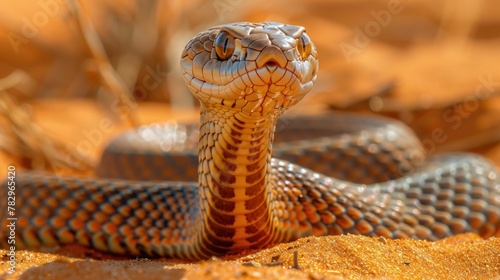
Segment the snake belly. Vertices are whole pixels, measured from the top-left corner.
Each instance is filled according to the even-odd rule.
[[[411,238],[433,240],[464,232],[475,232],[485,237],[500,235],[500,179],[495,167],[482,157],[470,154],[453,154],[425,159],[422,147],[411,131],[399,123],[379,118],[354,116],[290,117],[278,124],[278,117],[295,104],[311,89],[316,77],[318,65],[316,49],[303,27],[276,23],[235,23],[210,28],[198,34],[187,43],[181,58],[184,81],[200,103],[200,124],[185,126],[173,123],[146,127],[127,133],[111,142],[103,156],[98,172],[102,179],[69,178],[28,172],[16,174],[16,248],[37,248],[76,243],[106,252],[134,256],[155,256],[200,259],[264,247],[310,235],[358,234],[391,238]],[[10,230],[4,226],[0,231],[2,246],[9,247]],[[7,209],[7,182],[3,181],[0,208]],[[1,210],[0,218],[6,222],[7,212]],[[286,160],[272,158],[273,146],[275,155]]]

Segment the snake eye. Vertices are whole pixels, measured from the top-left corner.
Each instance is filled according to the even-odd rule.
[[[303,60],[307,59],[310,54],[311,54],[312,44],[310,39],[307,35],[306,33],[302,33],[298,41],[298,45],[297,46],[299,53],[301,56]]]
[[[215,41],[215,47],[216,53],[219,59],[224,60],[225,60],[229,59],[232,55],[235,49],[235,41],[233,37],[231,35],[226,32],[222,31],[217,37]]]

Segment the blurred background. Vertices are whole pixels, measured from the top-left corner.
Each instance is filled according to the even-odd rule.
[[[187,40],[205,28],[226,22],[243,21],[275,21],[304,26],[317,47],[320,59],[320,70],[316,86],[294,112],[323,113],[334,111],[351,111],[380,114],[401,120],[413,128],[422,140],[428,154],[458,150],[479,152],[500,165],[500,20],[500,2],[493,0],[434,1],[388,0],[259,0],[253,1],[231,0],[171,0],[167,1],[151,0],[87,1],[67,0],[19,0],[0,2],[0,169],[13,164],[19,169],[42,169],[65,173],[90,174],[106,141],[124,130],[139,125],[168,120],[197,120],[196,104],[182,81],[179,68],[180,53]]]

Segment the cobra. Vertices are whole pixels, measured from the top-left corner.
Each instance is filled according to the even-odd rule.
[[[111,142],[99,171],[114,170],[118,173],[130,170],[142,170],[156,181],[136,181],[117,179],[58,178],[54,176],[20,172],[16,177],[16,246],[20,249],[78,243],[102,251],[118,254],[200,259],[264,247],[306,236],[350,233],[393,238],[410,238],[434,240],[462,232],[476,232],[486,237],[500,235],[500,181],[494,167],[483,158],[468,154],[456,154],[430,159],[401,178],[378,183],[355,183],[347,180],[350,174],[362,181],[373,181],[382,165],[389,170],[408,169],[419,162],[411,156],[421,152],[421,147],[411,132],[400,124],[382,119],[356,117],[290,118],[286,125],[276,128],[278,116],[301,100],[312,87],[317,75],[318,64],[316,48],[303,27],[274,23],[234,23],[211,28],[198,34],[187,43],[181,58],[183,77],[189,89],[200,102],[201,115],[198,138],[198,183],[182,181],[158,181],[169,172],[156,173],[156,166],[173,159],[175,165],[186,164],[178,158],[187,151],[161,154],[163,144],[149,141],[153,134],[168,138],[177,137],[180,130],[157,132],[158,126],[129,133]],[[304,140],[277,145],[280,154],[321,166],[334,165],[342,178],[334,178],[286,161],[272,158],[272,144],[276,130],[282,130],[276,138],[294,136],[299,139],[322,136],[316,140]],[[6,221],[6,183],[3,183],[0,217]],[[5,247],[9,232],[2,226],[2,241]],[[112,163],[121,164],[119,168],[111,168]],[[146,153],[136,147],[146,147]],[[336,150],[337,156],[328,154]]]

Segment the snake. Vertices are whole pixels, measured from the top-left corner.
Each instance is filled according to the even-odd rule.
[[[255,23],[239,22],[212,27],[197,34],[185,46],[180,61],[184,82],[200,104],[200,124],[185,124],[174,122],[145,126],[125,133],[110,142],[97,169],[97,178],[67,177],[29,171],[16,172],[15,178],[15,220],[13,228],[5,226],[0,229],[1,245],[8,248],[32,249],[77,244],[108,253],[121,255],[178,258],[195,260],[259,249],[309,236],[352,234],[389,238],[409,238],[434,241],[459,233],[474,232],[484,237],[500,236],[500,179],[495,166],[483,157],[468,153],[453,153],[426,157],[422,145],[412,131],[400,122],[381,117],[352,114],[334,114],[315,116],[290,115],[285,112],[299,102],[312,88],[318,73],[318,52],[304,27],[272,22]],[[0,204],[0,217],[4,222],[10,217],[7,213],[7,191],[9,178],[3,180]]]

